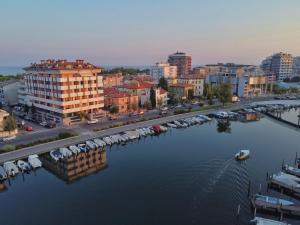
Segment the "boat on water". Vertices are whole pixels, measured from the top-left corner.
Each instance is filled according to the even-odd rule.
[[[93,150],[97,148],[97,145],[92,141],[89,140],[87,141],[86,142],[87,147],[91,150]]]
[[[256,194],[254,197],[254,200],[259,201],[260,201],[276,205],[289,206],[294,205],[295,203],[291,201],[286,200],[274,197],[267,196],[263,195]]]
[[[61,148],[59,149],[60,153],[64,156],[62,157],[65,158],[72,156],[72,152],[67,148],[63,147],[65,148]]]
[[[285,184],[286,185],[293,188],[295,190],[299,190],[300,188],[300,178],[297,177],[293,175],[288,174],[283,172],[279,172],[278,174],[274,174],[270,177],[271,181],[273,181]]]
[[[169,129],[167,127],[160,125],[160,130],[163,132],[165,132]]]
[[[34,154],[35,155],[30,155],[28,158],[28,162],[33,169],[37,168],[42,167],[42,163],[39,158],[38,155]]]
[[[82,143],[77,145],[81,152],[85,152],[85,154],[88,150],[87,146],[85,145],[87,144]]]
[[[284,172],[289,174],[294,175],[298,177],[300,177],[300,169],[287,165],[284,165],[283,168],[282,168]]]
[[[18,172],[19,174],[19,170],[18,167],[11,161],[7,161],[9,162],[5,162],[3,165],[3,167],[5,171],[8,176],[15,176]]]
[[[107,144],[105,142],[97,138],[93,139],[93,141],[99,146],[97,147],[101,147],[101,148],[105,146]]]
[[[172,123],[167,123],[167,126],[173,128],[177,128],[177,125],[176,125]]]
[[[103,140],[107,145],[112,145],[113,144],[112,140],[108,137],[104,137]]]
[[[31,167],[30,167],[29,163],[26,162],[22,160],[18,160],[17,163],[18,168],[23,172],[26,172],[30,171]]]
[[[81,152],[80,148],[76,147],[78,146],[72,145],[70,146],[69,147],[70,151],[74,154],[75,154],[75,155],[80,153]]]
[[[52,159],[56,161],[58,161],[63,158],[63,156],[61,152],[60,153],[59,149],[55,150],[50,151],[50,153],[49,153]]]
[[[0,167],[0,181],[2,181],[6,179],[7,179],[7,175],[3,167],[1,165]]]
[[[252,223],[250,224],[261,225],[292,225],[287,223],[286,222],[278,221],[267,219],[260,217],[255,217],[254,219],[250,221]]]
[[[245,159],[249,158],[250,154],[250,150],[240,150],[239,152],[235,154],[235,159],[240,160],[247,160]]]

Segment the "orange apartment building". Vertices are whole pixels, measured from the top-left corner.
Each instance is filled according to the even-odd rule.
[[[118,86],[123,85],[124,81],[124,77],[123,77],[122,73],[116,73],[112,74],[101,74],[102,77],[103,75],[103,87],[106,88]]]
[[[116,88],[105,88],[104,91],[104,100],[105,108],[109,109],[110,108],[114,106],[118,107],[118,112],[121,113],[126,113],[138,110],[139,104],[139,99],[138,95],[127,93],[129,92],[120,91]]]
[[[24,77],[28,91],[28,95],[31,102],[36,108],[39,121],[40,120],[55,120],[59,122],[64,122],[69,124],[68,118],[74,116],[80,112],[83,112],[89,114],[95,114],[100,111],[104,107],[103,86],[102,76],[97,75],[101,72],[101,68],[95,66],[82,60],[77,60],[73,62],[65,60],[42,60],[41,62],[32,64],[28,67],[24,68],[25,72]]]

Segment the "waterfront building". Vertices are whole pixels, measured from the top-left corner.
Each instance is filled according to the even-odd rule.
[[[84,60],[77,60],[73,62],[65,60],[43,60],[39,63],[33,63],[28,67],[24,68],[25,72],[24,77],[29,96],[32,103],[36,107],[37,111],[36,115],[38,120],[48,120],[60,122],[64,122],[66,124],[72,124],[73,120],[78,120],[78,114],[82,113],[90,115],[96,115],[101,112],[104,105],[102,76],[98,75],[102,69],[89,63],[84,62]]]
[[[104,104],[106,109],[110,109],[112,107],[117,107],[119,113],[126,113],[134,111],[137,111],[139,107],[139,99],[138,95],[129,93],[124,91],[120,91],[116,88],[105,88],[104,91]]]
[[[168,63],[164,63],[162,62],[160,63],[156,63],[156,65],[151,67],[150,71],[150,75],[154,78],[157,83],[161,77],[163,77],[167,79],[173,79],[177,78],[177,66],[173,66]]]
[[[18,103],[18,94],[19,80],[10,80],[6,81],[0,82],[0,103],[3,105],[11,106],[19,104]]]
[[[182,52],[177,52],[168,56],[168,63],[172,66],[176,66],[177,68],[177,77],[182,77],[187,75],[190,74],[191,70],[192,61],[192,57]]]
[[[178,79],[178,83],[187,84],[191,84],[193,87],[193,91],[194,91],[193,95],[197,97],[201,96],[203,95],[204,85],[204,78],[201,77],[203,76],[199,76],[191,74],[192,75],[189,75],[182,77]]]
[[[103,88],[107,88],[112,87],[123,85],[124,81],[124,77],[123,77],[122,73],[114,73],[110,74],[101,74],[101,75],[103,78]]]
[[[179,100],[184,100],[188,98],[189,91],[192,90],[192,92],[194,88],[192,84],[182,83],[178,83],[176,84],[170,85],[169,89],[170,95],[171,93],[174,97],[175,98]]]
[[[144,94],[153,87],[156,86],[153,83],[149,82],[145,82],[133,81],[135,82],[127,83],[117,88],[121,91],[124,91],[130,94],[131,94],[139,96],[139,101],[142,95]]]
[[[155,93],[156,104],[156,108],[158,108],[162,106],[166,106],[168,103],[168,92],[162,88],[158,87],[157,88],[153,88],[153,89]],[[144,105],[146,102],[151,103],[150,96],[151,89],[147,89],[145,93],[142,95],[141,96],[141,105]]]

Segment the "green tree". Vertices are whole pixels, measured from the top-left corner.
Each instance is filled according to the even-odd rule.
[[[168,91],[169,87],[168,89],[168,84],[167,80],[163,77],[162,76],[159,80],[159,82],[158,86],[162,88],[167,91]]]
[[[194,97],[194,90],[193,89],[189,89],[187,94],[188,94],[187,98],[188,100],[192,100]]]
[[[153,88],[151,88],[150,91],[150,100],[152,108],[155,108],[156,106],[156,96],[155,92]]]
[[[119,108],[116,106],[112,106],[110,109],[110,113],[115,114],[117,114],[119,112]]]
[[[17,128],[17,124],[15,118],[13,116],[9,116],[7,117],[6,117],[3,123],[3,127],[4,131],[8,131],[10,134],[10,132],[15,130]]]
[[[230,83],[225,83],[218,85],[215,89],[215,93],[220,102],[224,105],[226,104],[224,103],[231,102],[232,98],[231,85]]]

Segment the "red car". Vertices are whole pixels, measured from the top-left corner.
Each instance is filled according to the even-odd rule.
[[[33,131],[33,128],[31,126],[27,125],[26,124],[24,128],[26,131],[30,131],[29,132]]]

